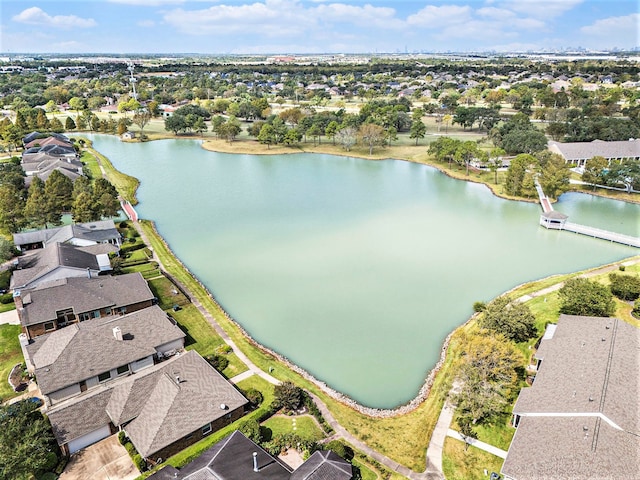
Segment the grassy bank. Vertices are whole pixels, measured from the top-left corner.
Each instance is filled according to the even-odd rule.
[[[19,395],[11,387],[8,382],[9,374],[14,366],[24,361],[18,339],[21,329],[20,325],[12,325],[4,324],[0,326],[0,377],[2,380],[0,383],[0,402]]]

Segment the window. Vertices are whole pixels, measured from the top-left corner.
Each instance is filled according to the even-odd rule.
[[[126,307],[116,307],[118,308],[113,308],[112,311],[114,315],[124,315],[126,312]]]
[[[59,326],[65,326],[69,323],[72,323],[76,321],[75,313],[73,313],[73,309],[69,308],[69,309],[62,310],[56,312],[57,321]]]
[[[89,320],[95,318],[100,318],[100,312],[101,311],[97,310],[95,311],[82,313],[79,315],[80,319],[80,321],[84,321]]]
[[[202,434],[203,436],[209,434],[212,430],[212,428],[211,423],[208,424],[202,427]]]
[[[118,375],[122,375],[128,373],[129,373],[130,369],[128,364],[117,368],[117,373]]]
[[[50,331],[55,329],[55,323],[53,322],[46,322],[44,325],[45,332],[46,331]]]
[[[111,372],[109,371],[103,373],[98,375],[98,378],[99,382],[104,382],[110,379],[111,379]]]

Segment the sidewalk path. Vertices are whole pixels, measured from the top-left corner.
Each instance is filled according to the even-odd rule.
[[[507,452],[503,450],[486,443],[473,438],[469,438],[465,437],[458,432],[452,429],[448,429],[447,436],[463,441],[475,447],[485,451],[501,458],[505,459],[507,455]]]
[[[0,313],[0,324],[20,325],[20,321],[16,309],[15,309]]]

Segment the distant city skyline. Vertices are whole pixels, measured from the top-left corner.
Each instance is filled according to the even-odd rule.
[[[639,47],[640,17],[637,0],[443,0],[417,1],[372,0],[368,1],[307,0],[3,0],[0,9],[0,54],[27,53],[123,53],[280,54],[341,53],[454,52],[490,51],[505,52],[545,51],[580,47],[591,50],[633,49]]]

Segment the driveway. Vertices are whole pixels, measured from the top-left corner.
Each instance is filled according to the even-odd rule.
[[[60,475],[59,480],[132,480],[138,477],[140,473],[133,464],[128,454],[122,445],[118,442],[117,435],[113,435],[72,455],[63,473]]]
[[[6,324],[19,325],[20,321],[16,309],[0,313],[0,324]]]

